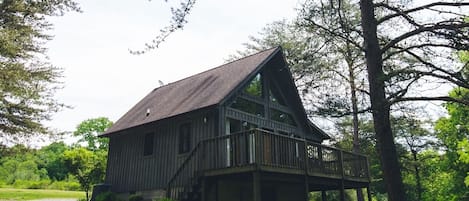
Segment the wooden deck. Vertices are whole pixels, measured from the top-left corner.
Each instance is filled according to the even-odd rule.
[[[237,174],[251,172],[259,172],[283,175],[302,175],[308,177],[310,190],[325,190],[338,189],[341,182],[342,188],[351,188],[366,187],[370,180],[367,157],[362,155],[349,152],[301,139],[276,134],[258,129],[253,130],[214,138],[202,141],[195,147],[170,181],[168,185],[168,196],[176,200],[180,200],[180,196],[192,189],[201,178]],[[328,181],[332,185],[327,185]]]

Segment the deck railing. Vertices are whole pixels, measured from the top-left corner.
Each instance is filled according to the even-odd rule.
[[[176,172],[168,184],[168,196],[176,200],[180,200],[182,195],[186,192],[191,192],[198,183],[199,176],[205,171],[229,168],[236,168],[256,165],[260,167],[282,168],[283,169],[304,171],[303,174],[341,179],[354,179],[369,180],[367,156],[357,154],[297,138],[281,135],[258,129],[253,130],[222,136],[201,141],[189,154],[187,158]]]

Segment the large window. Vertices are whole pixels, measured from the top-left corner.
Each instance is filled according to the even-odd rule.
[[[154,137],[154,133],[149,133],[145,135],[144,142],[144,150],[143,154],[144,156],[148,156],[153,154]]]
[[[264,117],[264,106],[261,104],[248,100],[241,98],[238,97],[231,105],[230,107],[241,111],[256,115],[257,116]]]
[[[270,101],[273,103],[279,104],[283,106],[286,106],[285,100],[283,98],[280,92],[277,87],[276,87],[272,81],[270,82],[269,97]]]
[[[279,123],[287,124],[296,128],[297,123],[293,115],[293,111],[289,108],[289,104],[287,102],[287,97],[282,92],[278,82],[269,77],[263,75],[268,75],[270,74],[265,72],[263,73],[258,73],[242,90],[240,95],[234,99],[229,106],[230,108],[259,117],[259,119],[255,120],[257,118],[248,117],[252,119],[243,119],[243,121],[247,121],[254,122],[264,127],[269,127],[270,125],[264,125],[263,120],[270,120]],[[232,120],[228,121],[230,127],[227,127],[227,133],[231,133],[244,129],[240,122],[235,122]]]
[[[179,154],[183,154],[189,152],[191,148],[191,124],[189,123],[184,123],[186,124],[182,124],[179,129],[179,140],[178,138],[179,144]]]

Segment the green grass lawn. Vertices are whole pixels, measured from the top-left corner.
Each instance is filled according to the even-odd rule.
[[[20,189],[4,188],[0,188],[0,200],[30,200],[50,198],[77,198],[75,199],[83,198],[85,197],[85,193],[81,191],[68,191],[56,190],[34,189]]]

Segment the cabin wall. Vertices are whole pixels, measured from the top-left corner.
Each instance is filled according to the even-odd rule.
[[[151,190],[164,189],[169,181],[181,164],[186,158],[188,154],[178,154],[178,143],[179,125],[191,122],[191,149],[195,147],[199,141],[215,136],[216,122],[216,111],[209,112],[201,112],[193,114],[184,115],[160,122],[146,125],[130,129],[126,131],[112,135],[110,137],[106,183],[111,185],[112,192],[131,193],[146,190]],[[144,142],[146,133],[154,133],[153,154],[148,156],[143,156]]]

